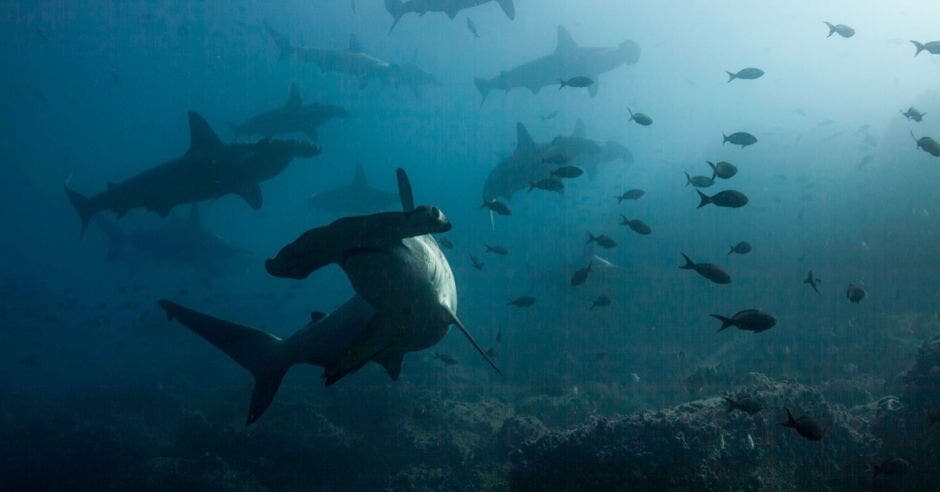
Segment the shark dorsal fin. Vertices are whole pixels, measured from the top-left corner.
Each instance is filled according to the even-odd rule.
[[[300,93],[298,85],[296,83],[292,83],[289,89],[289,96],[285,105],[285,107],[290,108],[295,108],[300,107],[302,103],[302,99]]]
[[[570,137],[577,138],[586,138],[586,132],[585,125],[582,119],[579,118],[576,122],[575,127]]]
[[[188,115],[189,119],[190,133],[191,139],[188,153],[198,150],[207,149],[215,149],[223,146],[221,141],[203,117],[197,113],[190,111]]]
[[[396,172],[399,194],[402,207],[405,212],[409,212],[414,210],[414,201],[412,188],[408,177],[404,169],[398,168]]]
[[[528,150],[534,150],[536,146],[534,141],[525,126],[521,122],[517,124],[517,151]]]
[[[360,42],[355,34],[350,34],[348,45],[348,51],[355,53],[362,53],[362,46]]]
[[[357,163],[352,183],[353,187],[362,188],[367,186],[367,181],[364,169],[361,163]]]
[[[194,227],[198,228],[200,224],[200,215],[199,208],[197,203],[193,203],[190,210],[190,214],[188,220],[188,224],[190,227]]]
[[[571,51],[577,48],[578,46],[573,39],[567,29],[562,26],[558,26],[557,31],[557,43],[555,52],[559,53]]]

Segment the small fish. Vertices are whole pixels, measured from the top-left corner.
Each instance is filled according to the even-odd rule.
[[[595,242],[600,246],[606,249],[610,249],[616,247],[617,243],[613,239],[606,235],[602,234],[595,236],[588,230],[588,235],[589,237],[587,243]]]
[[[559,79],[560,86],[559,89],[560,90],[565,87],[583,88],[588,87],[594,84],[594,80],[586,76],[577,76],[569,78],[568,80]]]
[[[622,195],[615,197],[620,204],[625,200],[637,200],[641,198],[645,195],[646,191],[639,189],[632,189],[623,193]]]
[[[716,164],[709,161],[706,161],[708,165],[712,168],[713,172],[712,180],[713,180],[717,177],[724,179],[729,179],[738,173],[737,167],[727,161],[721,161]]]
[[[553,119],[559,114],[559,110],[555,110],[541,117],[542,120],[545,121]]]
[[[485,253],[491,253],[504,256],[508,254],[508,250],[504,247],[500,245],[491,245],[485,244]]]
[[[926,113],[922,113],[917,110],[913,107],[909,107],[908,111],[901,111],[901,114],[910,120],[917,122],[921,122]]]
[[[541,189],[541,190],[557,192],[562,195],[564,188],[563,183],[558,178],[552,177],[547,178],[535,182],[531,182],[529,188],[530,193],[534,189]]]
[[[439,237],[441,238],[437,238],[437,242],[442,246],[448,249],[453,249],[454,245],[453,244],[450,240],[445,237]]]
[[[611,305],[612,301],[611,298],[604,294],[602,294],[595,299],[592,303],[591,309],[599,307],[605,307]]]
[[[749,396],[746,396],[736,399],[729,397],[723,397],[727,404],[729,412],[735,410],[741,411],[751,415],[758,413],[763,409],[763,405],[757,400]]]
[[[634,372],[629,375],[633,383],[639,383],[641,380],[640,376],[636,373]]]
[[[434,355],[434,357],[442,362],[447,365],[454,365],[458,364],[457,359],[447,354],[437,353],[437,351]]]
[[[745,132],[735,132],[730,135],[723,135],[723,143],[731,143],[734,145],[739,145],[743,148],[747,146],[755,144],[758,141],[756,137],[749,133]]]
[[[480,208],[486,208],[502,216],[507,216],[511,215],[511,211],[507,205],[495,199],[488,201],[484,201]]]
[[[877,478],[880,474],[887,477],[905,475],[913,469],[912,465],[904,459],[895,457],[893,458],[886,459],[879,464],[871,464],[871,469],[873,473],[873,478]]]
[[[930,137],[925,136],[918,139],[914,135],[911,130],[911,135],[915,142],[918,148],[922,149],[926,152],[936,157],[940,157],[940,145],[937,141]]]
[[[821,282],[821,279],[815,277],[813,272],[814,271],[810,270],[807,275],[806,279],[802,282],[810,285],[817,294],[821,294],[820,293],[817,287]]]
[[[626,225],[632,230],[637,233],[641,235],[648,235],[652,232],[650,226],[641,220],[637,219],[630,220],[626,216],[621,214],[622,222],[621,220],[621,225]]]
[[[554,177],[571,179],[576,178],[580,176],[584,173],[583,169],[577,166],[563,166],[556,169],[551,173]]]
[[[686,171],[685,174],[687,181],[686,186],[692,185],[693,187],[700,188],[706,188],[712,186],[714,182],[713,178],[701,175],[692,177]]]
[[[481,261],[473,255],[469,255],[469,259],[470,259],[473,266],[475,268],[478,270],[482,270],[484,267],[485,263]]]
[[[815,420],[808,416],[803,415],[795,419],[788,408],[784,408],[787,415],[787,421],[780,424],[781,426],[793,428],[803,437],[811,441],[820,441],[824,436],[824,430]]]
[[[747,254],[752,251],[752,247],[749,243],[745,241],[741,241],[735,245],[730,247],[728,254],[729,255],[733,253],[740,254]]]
[[[708,263],[701,263],[697,264],[691,260],[688,256],[683,253],[681,253],[686,263],[678,268],[693,270],[701,276],[717,284],[727,284],[731,283],[731,277],[723,269],[716,265]]]
[[[735,73],[728,71],[725,72],[729,75],[728,83],[736,79],[749,80],[753,80],[759,78],[766,73],[761,69],[752,67],[748,67],[740,70]]]
[[[849,284],[847,291],[847,298],[853,303],[859,303],[866,295],[866,291],[860,287],[853,284]]]
[[[492,346],[485,351],[485,354],[491,358],[497,358],[498,355],[496,346]]]
[[[570,281],[570,285],[577,286],[585,283],[590,273],[593,272],[592,267],[592,261],[587,266],[576,271],[573,275]]]
[[[834,34],[838,34],[844,38],[849,38],[855,35],[855,31],[852,27],[842,24],[834,25],[828,22],[824,21],[824,23],[829,27],[829,32],[827,38],[831,37]]]
[[[732,208],[739,208],[745,206],[749,200],[747,196],[740,192],[735,190],[728,190],[722,191],[712,196],[706,195],[700,191],[696,190],[700,197],[700,203],[697,208],[701,208],[709,204],[713,204],[719,207]]]
[[[553,164],[559,165],[567,163],[571,161],[571,157],[567,154],[562,152],[558,152],[560,153],[550,155],[542,158],[541,161],[542,163]]]
[[[512,306],[519,308],[527,308],[533,306],[537,300],[533,297],[529,296],[521,296],[510,300],[507,305]]]
[[[733,326],[741,330],[759,333],[769,329],[776,325],[776,319],[772,316],[755,309],[748,309],[737,312],[730,318],[716,314],[711,314],[710,316],[722,322],[721,327],[716,331],[720,332],[729,327]]]
[[[474,35],[474,38],[480,38],[476,27],[474,22],[473,21],[470,17],[467,17],[466,22],[467,29]]]
[[[910,42],[916,47],[915,57],[925,50],[932,55],[940,54],[940,41],[933,41],[925,43],[921,43],[917,41],[911,40]]]
[[[633,121],[642,126],[650,126],[653,122],[652,118],[645,114],[640,112],[634,113],[628,106],[628,111],[630,114],[630,119],[627,121]]]
[[[755,447],[755,443],[751,434],[749,432],[747,435],[748,444],[750,449],[754,449]]]

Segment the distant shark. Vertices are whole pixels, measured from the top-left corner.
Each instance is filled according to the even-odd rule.
[[[400,64],[387,62],[364,52],[361,45],[355,35],[350,36],[348,47],[340,50],[294,46],[286,36],[265,23],[266,29],[280,52],[279,59],[286,59],[292,57],[304,62],[314,64],[323,72],[335,72],[350,75],[359,79],[359,89],[364,89],[372,79],[397,87],[402,86],[409,87],[417,96],[420,86],[440,84],[433,75],[419,68],[414,61]]]
[[[515,192],[523,189],[531,183],[549,176],[560,165],[552,162],[552,157],[562,155],[569,159],[571,163],[583,167],[589,176],[595,176],[601,164],[618,159],[632,162],[632,155],[628,149],[614,142],[599,143],[584,136],[584,125],[580,121],[573,134],[568,137],[558,136],[550,142],[536,143],[522,123],[517,123],[517,145],[513,154],[502,160],[491,172],[484,183],[483,196],[484,201],[491,201],[502,197],[510,200]]]
[[[515,20],[515,10],[513,0],[394,0],[385,0],[385,7],[394,20],[389,32],[391,33],[397,25],[403,15],[410,13],[415,13],[421,16],[429,12],[444,12],[451,20],[456,17],[459,11],[495,1],[501,8],[510,20]]]
[[[398,194],[385,191],[369,186],[362,165],[357,163],[353,180],[349,185],[343,186],[330,190],[314,194],[309,201],[311,207],[325,210],[338,215],[351,215],[372,213],[386,210],[392,205],[396,204],[399,200]]]
[[[259,184],[281,173],[295,157],[312,157],[320,153],[320,146],[296,140],[277,140],[265,139],[255,143],[223,144],[202,116],[189,111],[190,146],[186,153],[179,157],[142,172],[120,183],[108,183],[106,190],[89,198],[65,186],[66,194],[82,220],[81,235],[86,231],[88,222],[100,211],[111,210],[121,217],[131,209],[142,208],[155,212],[161,217],[167,217],[175,206],[218,198],[230,194],[240,195],[254,210],[262,206],[262,194]]]
[[[155,229],[132,232],[122,231],[115,223],[101,217],[96,217],[95,223],[106,235],[110,243],[107,257],[109,261],[119,259],[127,254],[129,249],[156,261],[173,261],[194,266],[214,269],[221,263],[240,256],[251,256],[250,251],[234,246],[224,239],[203,227],[200,222],[198,206],[193,203],[188,220],[174,219]]]
[[[557,84],[574,76],[587,76],[595,81],[587,88],[592,97],[597,94],[599,84],[598,76],[622,65],[634,64],[639,60],[640,48],[635,42],[628,40],[615,47],[581,47],[577,45],[567,30],[560,25],[557,29],[557,46],[553,53],[528,62],[506,71],[491,79],[476,78],[474,82],[484,101],[491,90],[496,89],[507,91],[516,87],[524,87],[537,94],[543,87]]]
[[[311,140],[317,140],[317,128],[333,118],[343,118],[349,115],[342,107],[313,103],[303,104],[299,90],[296,84],[291,84],[289,92],[289,96],[285,104],[279,108],[264,112],[250,118],[232,128],[236,138],[258,135],[269,138],[276,135],[294,133],[303,133]]]

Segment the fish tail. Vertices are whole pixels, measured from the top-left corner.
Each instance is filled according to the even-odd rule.
[[[635,119],[635,117],[633,113],[631,108],[629,107],[627,108],[630,115],[630,119],[627,121],[634,121]]]
[[[711,197],[710,197],[699,190],[696,190],[700,197],[700,203],[697,208],[701,208],[707,205],[712,202]]]
[[[393,18],[393,23],[390,27],[388,34],[390,35],[396,27],[402,16],[406,13],[406,9],[404,3],[399,0],[385,0],[384,5],[387,11]]]
[[[827,38],[832,36],[836,31],[836,29],[834,25],[828,22],[823,22],[828,26],[829,30],[829,35],[828,33]]]
[[[596,241],[596,237],[589,231],[586,233],[588,234],[588,238],[587,243],[590,243]]]
[[[485,79],[477,77],[478,78],[474,78],[474,83],[478,91],[482,97],[481,105],[486,99],[488,95],[493,88],[491,83]]]
[[[727,255],[732,255],[730,254],[734,253],[734,246],[730,246],[729,249],[729,253],[728,251]]]
[[[726,71],[727,75],[728,73],[729,78],[727,82],[729,83],[737,77],[736,74],[733,73],[729,71]]]
[[[688,172],[684,172],[685,176],[686,176],[687,180],[686,186],[689,186],[691,183],[691,178]]]
[[[734,324],[733,320],[724,316],[716,314],[710,314],[710,316],[722,322],[721,327],[716,331],[720,332]]]
[[[723,133],[723,144],[729,141],[729,140],[728,136]]]
[[[559,81],[560,85],[559,90],[563,89],[567,84],[565,80],[561,79],[559,79]]]
[[[796,421],[792,414],[788,408],[784,407],[784,409],[787,415],[787,422],[780,424],[786,427],[795,427],[796,423]]]
[[[78,214],[82,222],[80,233],[80,238],[83,238],[90,220],[98,211],[89,198],[69,188],[67,182],[65,186],[65,191],[71,204]]]
[[[918,149],[920,146],[920,144],[917,139],[914,135],[912,130],[910,130],[910,134],[915,143]]]
[[[715,164],[710,161],[706,161],[708,165],[712,168],[713,172],[712,180],[714,180],[717,176],[717,168]]]
[[[695,265],[695,263],[684,253],[680,253],[684,259],[686,263],[678,268],[682,269],[694,269]]]
[[[278,60],[283,60],[289,58],[294,51],[294,48],[287,36],[271,27],[265,20],[264,25],[265,29],[274,42],[279,51]]]
[[[910,42],[915,46],[916,50],[914,57],[915,55],[915,57],[920,54],[920,52],[924,50],[925,48],[924,44],[921,43],[917,41],[911,40]]]

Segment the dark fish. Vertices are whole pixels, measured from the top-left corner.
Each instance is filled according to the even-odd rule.
[[[834,25],[828,22],[823,22],[829,27],[829,32],[827,38],[832,36],[834,34],[838,34],[844,38],[849,38],[855,35],[855,31],[853,28],[843,24]]]
[[[576,178],[582,175],[584,171],[580,167],[576,166],[562,166],[553,171],[552,175],[559,178]]]
[[[576,76],[570,78],[566,80],[559,79],[560,86],[559,90],[567,86],[577,88],[581,88],[588,87],[594,84],[594,80],[588,77],[584,76]]]
[[[728,411],[738,410],[751,415],[758,413],[763,409],[763,405],[757,400],[749,396],[746,396],[736,399],[729,397],[724,397],[724,399],[728,405]]]
[[[746,132],[735,132],[730,135],[723,135],[723,144],[729,142],[735,145],[739,145],[743,148],[747,146],[755,144],[757,142],[757,138],[751,134]]]
[[[824,431],[820,425],[815,420],[808,416],[801,416],[795,420],[789,409],[785,408],[787,416],[787,421],[781,424],[781,426],[794,428],[800,435],[809,440],[814,441],[818,441],[822,439],[824,435]]]
[[[853,284],[849,284],[847,291],[847,298],[853,303],[859,303],[866,295],[866,291],[860,287]]]
[[[910,133],[915,142],[917,147],[922,149],[926,152],[936,157],[940,157],[940,143],[939,143],[930,137],[925,136],[918,139],[914,136],[913,132]]]
[[[748,67],[740,70],[736,73],[726,71],[729,77],[728,82],[730,83],[731,81],[736,79],[751,80],[759,78],[765,74],[763,70],[756,68],[752,67]]]
[[[706,188],[711,186],[715,183],[713,179],[706,176],[697,176],[691,177],[686,171],[685,174],[687,181],[686,186],[692,185],[697,188]]]
[[[633,121],[642,126],[650,126],[653,122],[652,118],[645,114],[640,112],[634,113],[628,106],[628,111],[630,114],[630,119],[627,121]]]
[[[571,157],[563,152],[558,153],[550,155],[542,158],[541,162],[544,163],[560,165],[571,161]],[[562,177],[561,175],[557,177]]]
[[[595,299],[592,304],[591,309],[598,307],[604,307],[609,306],[612,302],[611,298],[606,295],[602,294]]]
[[[883,475],[887,477],[904,475],[912,471],[913,467],[909,462],[901,458],[892,458],[886,459],[879,464],[872,464],[871,467],[873,474],[873,478],[877,478],[879,475]]]
[[[475,38],[479,38],[480,37],[476,28],[475,24],[472,20],[471,18],[467,17],[466,22],[467,27],[469,31],[473,34]]]
[[[686,263],[678,268],[683,269],[688,269],[693,270],[703,277],[717,284],[727,284],[731,283],[731,277],[722,269],[716,265],[708,263],[695,264],[686,254],[681,253],[686,262]]]
[[[485,252],[500,255],[507,255],[508,251],[505,247],[498,245],[493,245],[493,246],[485,244]]]
[[[940,41],[933,41],[925,43],[921,43],[917,41],[911,40],[910,42],[916,47],[915,57],[925,50],[931,54],[940,54]]]
[[[617,243],[613,239],[606,235],[602,234],[595,236],[588,230],[588,235],[589,237],[587,243],[596,242],[600,246],[606,249],[610,249],[616,247]]]
[[[651,233],[651,229],[650,226],[641,220],[637,219],[629,220],[625,215],[621,215],[622,220],[620,225],[627,225],[630,229],[639,234],[643,235],[647,235]]]
[[[727,328],[732,326],[745,331],[750,331],[757,333],[768,330],[776,325],[776,319],[772,316],[755,309],[748,309],[737,312],[730,318],[715,314],[711,314],[710,316],[722,322],[721,326],[717,331],[719,332]]]
[[[311,322],[315,323],[321,320],[327,316],[327,314],[321,311],[312,311],[310,314]]]
[[[544,121],[550,120],[554,118],[559,114],[559,110],[555,110],[540,118]]]
[[[820,293],[818,290],[817,286],[821,283],[821,279],[815,277],[813,272],[814,271],[810,270],[807,275],[806,279],[804,279],[803,283],[808,284],[812,287],[814,291],[818,294]]]
[[[740,254],[746,254],[752,251],[752,247],[749,243],[745,241],[741,241],[735,245],[730,247],[728,254],[729,255],[733,253]]]
[[[485,351],[485,354],[491,358],[496,358],[498,355],[496,346],[492,346]]]
[[[501,330],[499,329],[498,328],[495,338],[496,342],[499,343],[501,342],[502,338]]]
[[[435,352],[434,357],[442,362],[447,365],[454,365],[458,364],[458,360],[448,354],[436,353]]]
[[[532,190],[537,188],[542,190],[563,193],[564,187],[563,183],[557,178],[549,177],[550,178],[545,178],[535,182],[531,182],[528,191],[532,191]]]
[[[706,195],[700,191],[696,190],[700,197],[700,203],[697,208],[701,208],[709,204],[713,204],[719,207],[734,208],[738,208],[742,207],[748,203],[748,197],[739,191],[733,190],[725,190],[711,196]]]
[[[441,238],[437,238],[437,242],[442,246],[448,249],[453,249],[454,245],[453,244],[450,240],[445,237],[439,237]]]
[[[481,261],[473,255],[469,255],[469,259],[470,259],[473,266],[475,268],[478,270],[482,270],[484,267],[485,263]]]
[[[589,263],[587,266],[576,271],[571,278],[570,283],[573,286],[577,286],[583,284],[587,279],[590,273],[593,272],[592,267],[592,263]]]
[[[709,161],[706,161],[713,171],[713,180],[717,177],[724,179],[729,179],[737,174],[737,167],[727,161],[721,161],[716,164]]]
[[[645,195],[645,191],[638,189],[632,189],[623,193],[622,195],[615,197],[620,204],[625,200],[637,200]]]
[[[495,199],[488,201],[484,201],[480,208],[486,208],[498,214],[498,215],[507,216],[511,215],[511,211],[507,205]]]
[[[913,107],[909,107],[908,111],[903,111],[900,113],[908,119],[908,120],[912,120],[916,122],[921,122],[926,113],[922,113],[917,110]]]
[[[529,296],[521,296],[517,298],[510,300],[507,305],[514,306],[520,308],[527,308],[533,306],[537,300],[533,297]]]

